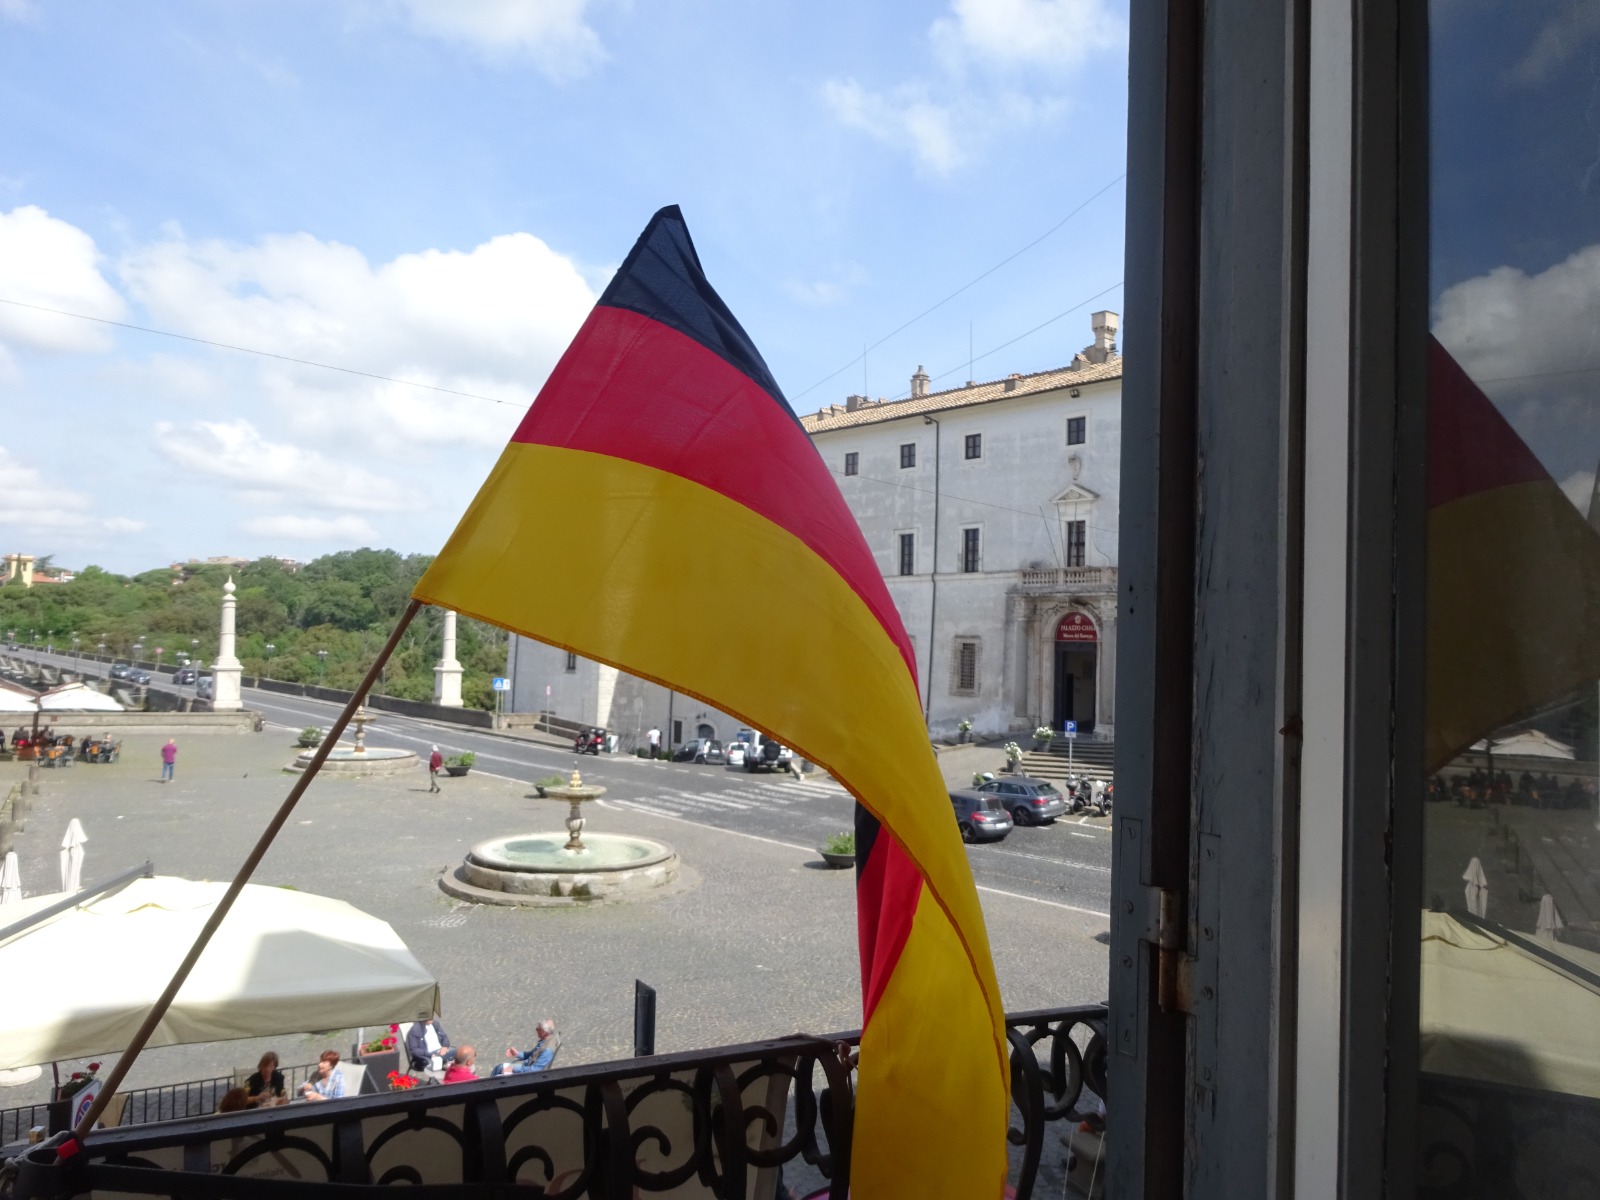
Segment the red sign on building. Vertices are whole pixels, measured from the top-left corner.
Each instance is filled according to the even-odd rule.
[[[1098,639],[1096,629],[1089,617],[1082,613],[1074,612],[1064,616],[1058,624],[1055,637],[1056,642],[1096,643]]]

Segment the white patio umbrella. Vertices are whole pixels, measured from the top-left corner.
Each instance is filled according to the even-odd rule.
[[[387,923],[339,900],[278,887],[247,885],[153,1034],[149,1046],[202,1043],[424,1019],[439,1009],[439,985]],[[123,1051],[228,886],[160,876],[135,880],[115,893],[94,897],[0,942],[0,980],[27,980],[29,986],[5,991],[0,1069]],[[23,900],[23,913],[38,911],[65,896]],[[93,978],[61,966],[65,963],[87,964]]]
[[[22,899],[19,863],[16,851],[11,851],[6,854],[3,866],[0,866],[0,905],[20,904]]]
[[[125,711],[124,705],[109,696],[99,692],[81,682],[74,682],[40,694],[38,704],[41,711]]]
[[[24,713],[31,714],[38,710],[35,694],[0,681],[0,712],[9,713]]]
[[[1541,899],[1536,928],[1536,933],[1539,938],[1550,941],[1556,940],[1558,934],[1565,924],[1551,894],[1546,893]]]
[[[61,843],[60,860],[61,887],[63,892],[70,893],[80,890],[81,872],[85,853],[83,846],[88,839],[78,818],[72,818]]]
[[[1470,861],[1462,877],[1466,884],[1465,891],[1467,911],[1478,918],[1486,918],[1488,893],[1488,885],[1485,873],[1478,857],[1474,856]]]

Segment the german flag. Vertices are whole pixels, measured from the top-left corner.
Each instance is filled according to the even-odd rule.
[[[1429,339],[1427,687],[1427,769],[1437,770],[1483,737],[1600,678],[1600,538],[1500,413],[1440,343]]]
[[[853,515],[752,342],[705,278],[680,211],[670,206],[654,216],[552,374],[455,532],[413,593],[418,600],[450,608],[693,695],[769,734],[830,771],[858,800],[858,918],[864,1009],[851,1180],[856,1198],[1000,1196],[1004,1186],[1009,1095],[1003,1012],[976,890],[924,726],[910,641]],[[938,1139],[960,1129],[959,1153],[932,1152]]]

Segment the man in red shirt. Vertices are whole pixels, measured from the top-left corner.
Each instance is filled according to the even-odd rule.
[[[437,745],[433,745],[428,762],[430,777],[430,791],[435,793],[441,791],[437,781],[439,772],[443,764],[443,757]]]
[[[475,1049],[469,1045],[462,1045],[456,1049],[455,1057],[444,1073],[443,1084],[451,1084],[475,1080],[478,1078],[475,1068]]]

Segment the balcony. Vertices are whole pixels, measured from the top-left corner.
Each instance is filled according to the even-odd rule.
[[[1025,594],[1114,592],[1117,585],[1117,567],[1076,567],[1062,568],[1025,569],[1018,573],[1020,578],[1017,590]]]
[[[851,1157],[874,1149],[852,1144],[853,1070],[837,1050],[859,1042],[853,1034],[791,1038],[335,1101],[102,1130],[91,1135],[83,1152],[59,1165],[50,1146],[38,1146],[16,1161],[15,1197],[26,1200],[94,1193],[206,1198],[347,1195],[396,1184],[437,1187],[436,1195],[536,1195],[558,1200],[592,1197],[625,1200],[648,1193],[758,1200],[774,1197],[783,1166],[807,1164],[827,1180],[829,1197],[845,1198]],[[1020,1200],[1033,1196],[1046,1146],[1064,1155],[1055,1139],[1104,1109],[1107,1012],[1098,1005],[1015,1013],[1006,1018],[1012,1068],[1011,1181]],[[928,1131],[930,1147],[944,1139],[959,1154],[959,1130]]]

